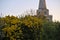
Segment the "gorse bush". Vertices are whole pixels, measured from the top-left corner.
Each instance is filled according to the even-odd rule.
[[[1,38],[0,39],[2,39],[2,40],[60,40],[60,22],[50,22],[45,19],[45,18],[39,18],[34,16],[25,16],[25,17],[20,17],[20,18],[14,16],[6,16],[6,17],[2,17],[2,18],[0,18],[0,31],[2,34],[0,34],[0,36]],[[2,35],[3,34],[3,35]],[[3,36],[3,37],[2,37]]]

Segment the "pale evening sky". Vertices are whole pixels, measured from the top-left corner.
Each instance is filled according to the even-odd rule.
[[[1,12],[4,16],[7,15],[19,15],[24,14],[25,11],[27,10],[27,11],[31,9],[36,10],[38,9],[39,1],[40,0],[0,0],[0,15],[1,17]],[[52,15],[53,15],[53,20],[56,21],[54,20],[60,21],[60,0],[46,0],[46,4],[48,9],[49,9],[49,14]]]

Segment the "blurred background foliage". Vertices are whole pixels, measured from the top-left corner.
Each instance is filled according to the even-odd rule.
[[[60,40],[60,22],[51,22],[46,20],[45,17],[40,18],[42,17],[39,18],[34,16],[27,15],[29,16],[22,17],[18,17],[20,18],[13,16],[9,16],[1,17],[0,20],[0,39],[3,40]]]

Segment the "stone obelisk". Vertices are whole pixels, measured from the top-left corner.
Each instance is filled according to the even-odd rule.
[[[37,16],[39,17],[41,17],[39,16],[43,14],[46,18],[47,20],[52,21],[52,15],[49,15],[49,11],[46,6],[46,0],[39,0],[39,4],[37,12]]]

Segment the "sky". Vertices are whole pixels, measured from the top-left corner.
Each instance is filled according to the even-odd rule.
[[[19,15],[24,15],[26,11],[32,10],[31,9],[36,11],[38,8],[39,4],[39,0],[0,0],[0,16],[12,15],[16,16]],[[48,10],[49,8],[49,14],[53,16],[53,21],[60,21],[60,0],[46,0],[46,5]],[[1,14],[2,12],[2,15]]]

